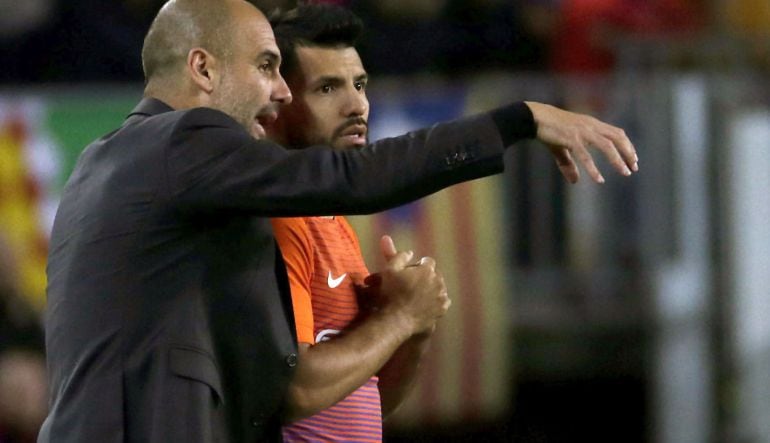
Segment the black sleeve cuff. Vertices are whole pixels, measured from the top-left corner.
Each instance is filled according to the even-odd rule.
[[[537,127],[535,123],[533,115],[529,107],[523,102],[517,102],[498,108],[489,112],[500,133],[504,146],[509,146],[521,140],[531,138],[535,138],[537,133]]]

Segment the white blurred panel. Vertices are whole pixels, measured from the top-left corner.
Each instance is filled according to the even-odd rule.
[[[739,427],[746,435],[747,441],[770,442],[770,345],[770,242],[770,110],[756,110],[738,115],[732,120],[729,132],[729,145],[726,150],[730,166],[728,204],[729,244],[729,268],[732,272],[730,292],[734,305],[732,321],[740,383],[739,392]]]
[[[663,443],[691,443],[708,442],[713,432],[712,353],[709,343],[708,302],[712,295],[709,286],[710,266],[708,164],[706,136],[709,132],[707,98],[707,85],[702,78],[685,76],[672,84],[672,127],[674,188],[670,190],[675,204],[674,220],[661,222],[674,224],[676,242],[674,262],[663,264],[658,270],[655,288],[657,314],[660,324],[654,351],[653,378],[653,397],[655,420],[653,441]]]

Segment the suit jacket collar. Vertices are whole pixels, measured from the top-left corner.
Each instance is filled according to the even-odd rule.
[[[173,111],[175,110],[164,102],[155,98],[149,97],[144,97],[138,104],[129,115],[128,117],[139,115],[150,116]]]

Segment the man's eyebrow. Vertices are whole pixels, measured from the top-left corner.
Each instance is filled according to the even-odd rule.
[[[329,83],[334,84],[340,84],[344,83],[344,79],[340,76],[336,76],[326,75],[327,76],[322,76],[317,78],[313,83],[316,84],[325,84]]]
[[[345,79],[341,76],[330,75],[326,75],[317,78],[312,84],[327,84],[329,83],[334,84],[341,84],[345,83]],[[368,74],[364,73],[355,77],[354,80],[356,82],[364,81],[364,82],[368,81]]]
[[[258,55],[258,59],[262,59],[265,58],[269,61],[273,63],[277,63],[281,61],[281,59],[280,54],[274,51],[268,49],[263,51]]]

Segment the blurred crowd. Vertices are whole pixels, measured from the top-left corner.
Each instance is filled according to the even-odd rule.
[[[6,238],[0,233],[0,443],[27,443],[35,440],[37,430],[41,424],[46,412],[47,396],[42,330],[40,324],[40,315],[33,310],[19,288],[18,279],[18,261]]]
[[[455,76],[490,69],[549,71],[572,73],[605,72],[613,67],[618,46],[629,40],[659,37],[680,43],[713,31],[765,36],[770,35],[770,6],[764,0],[518,0],[319,0],[348,5],[363,18],[368,29],[361,44],[362,54],[372,74],[411,74],[427,72]],[[163,0],[124,0],[107,2],[100,0],[0,0],[4,13],[0,19],[0,52],[5,60],[12,61],[0,73],[0,83],[67,82],[137,82],[142,80],[140,53],[144,33]],[[297,0],[251,0],[265,11],[295,5]]]

